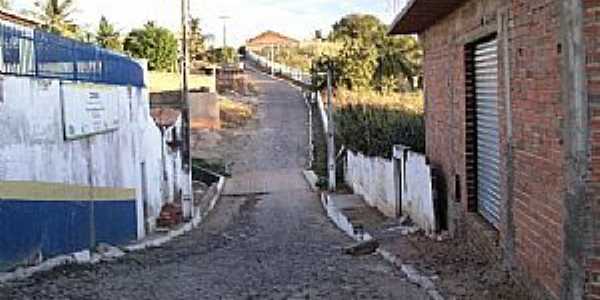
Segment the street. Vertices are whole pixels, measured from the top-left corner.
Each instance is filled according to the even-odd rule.
[[[233,167],[233,177],[228,180],[224,193],[217,207],[198,229],[159,248],[131,253],[116,261],[94,265],[78,265],[62,267],[21,281],[0,285],[0,299],[275,299],[427,299],[426,293],[408,282],[399,271],[376,255],[355,257],[342,254],[341,249],[353,243],[326,218],[316,193],[310,191],[301,174],[306,162],[308,146],[306,105],[299,92],[286,83],[251,73],[261,92],[258,110],[259,121],[255,136],[239,151]]]

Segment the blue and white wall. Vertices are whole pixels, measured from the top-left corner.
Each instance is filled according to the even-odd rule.
[[[3,76],[0,83],[0,271],[38,259],[87,249],[99,243],[122,244],[145,236],[146,218],[152,224],[164,202],[171,201],[172,190],[164,191],[162,183],[163,177],[162,150],[165,146],[160,131],[149,114],[148,92],[145,88],[68,82],[27,77]],[[69,138],[67,124],[86,124],[67,119],[66,111],[77,105],[77,100],[95,115],[96,104],[89,100],[109,97],[112,107],[106,112],[117,125],[95,124],[99,128],[82,130],[88,134]],[[181,170],[181,162],[176,162],[177,171],[171,168],[167,186],[181,186],[185,193],[190,193],[191,178]],[[178,182],[173,184],[175,173],[179,173]],[[169,163],[179,157],[171,155]]]

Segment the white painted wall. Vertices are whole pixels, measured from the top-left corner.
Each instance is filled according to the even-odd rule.
[[[426,156],[410,151],[405,151],[406,147],[396,146],[394,152],[394,160],[390,160],[376,157],[367,157],[359,153],[347,151],[347,160],[345,176],[346,183],[353,189],[354,193],[361,195],[369,205],[375,207],[389,217],[397,217],[398,205],[401,205],[402,214],[407,215],[421,228],[431,234],[436,228],[435,212],[433,201],[433,193],[431,167],[427,163]]]
[[[103,187],[128,188],[138,188],[139,160],[140,147],[135,147],[146,124],[138,124],[139,118],[132,116],[145,110],[143,106],[148,104],[147,98],[143,99],[144,93],[139,89],[130,99],[126,93],[126,88],[120,87],[116,88],[121,96],[118,110],[122,121],[118,130],[81,139],[66,141],[64,135],[61,100],[61,89],[68,89],[69,85],[56,80],[42,80],[26,77],[4,76],[4,103],[0,104],[0,170],[0,181],[39,181]],[[139,226],[138,236],[144,236],[143,226]],[[85,88],[91,91],[96,87],[89,85]],[[138,198],[138,206],[142,208],[141,198]]]
[[[408,214],[417,225],[428,233],[435,231],[436,227],[435,213],[433,199],[433,192],[431,168],[427,163],[426,156],[409,151],[407,151],[404,157],[405,161],[405,172],[402,197],[402,210],[403,214]]]
[[[397,197],[395,179],[395,171],[393,161],[387,159],[366,157],[360,153],[355,153],[349,150],[347,152],[347,163],[345,175],[345,182],[352,188],[355,193],[363,196],[369,205],[378,208],[381,212],[390,217],[396,217],[397,207]]]
[[[6,76],[2,78],[3,82],[1,91],[4,101],[0,103],[0,181],[39,181],[101,187],[128,188],[136,188],[138,239],[145,235],[145,214],[149,218],[157,217],[163,204],[173,199],[173,190],[176,182],[186,195],[191,195],[191,174],[181,171],[181,156],[180,152],[166,153],[170,168],[167,183],[173,189],[165,193],[162,183],[163,179],[162,149],[169,148],[165,145],[160,131],[150,116],[149,99],[148,91],[144,88],[87,84],[62,83],[58,80],[44,80],[27,77]],[[109,89],[117,101],[110,101],[119,106],[112,112],[118,114],[119,124],[116,130],[71,140],[65,140],[61,93],[65,95],[77,94],[64,91],[76,87],[80,94]],[[142,163],[145,167],[146,181],[142,182]],[[64,101],[73,105],[74,101]]]

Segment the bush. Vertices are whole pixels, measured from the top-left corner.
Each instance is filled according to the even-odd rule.
[[[336,144],[344,144],[348,149],[372,156],[391,158],[394,145],[401,144],[409,147],[416,152],[425,153],[425,130],[424,117],[421,104],[420,108],[410,106],[415,104],[414,96],[408,96],[396,95],[396,101],[376,101],[367,99],[356,101],[345,99],[336,103],[335,119],[336,123]],[[388,100],[394,97],[387,96]]]

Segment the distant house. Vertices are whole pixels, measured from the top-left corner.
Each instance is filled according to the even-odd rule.
[[[4,21],[10,24],[14,24],[30,28],[35,28],[41,25],[41,22],[30,17],[4,9],[0,9],[0,21]]]
[[[294,39],[273,31],[266,31],[253,38],[249,39],[246,43],[246,48],[251,51],[258,52],[267,47],[295,47],[299,46],[300,42]]]
[[[424,87],[427,135],[427,156],[438,171],[440,201],[448,206],[448,227],[459,236],[465,237],[484,251],[498,257],[541,298],[566,299],[600,299],[600,38],[600,1],[568,0],[526,0],[511,1],[489,0],[410,0],[391,26],[390,34],[418,34],[424,48]]]

